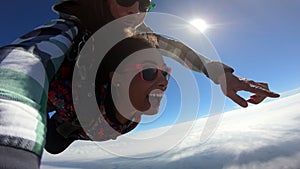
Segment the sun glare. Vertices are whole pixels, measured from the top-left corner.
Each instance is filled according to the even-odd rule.
[[[191,21],[190,22],[191,26],[192,25],[201,32],[204,33],[208,28],[208,26],[206,22],[202,19],[195,19]]]

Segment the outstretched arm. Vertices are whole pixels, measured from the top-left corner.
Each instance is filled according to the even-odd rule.
[[[192,49],[184,44],[182,42],[170,39],[160,35],[156,34],[159,44],[159,48],[164,50],[163,51],[163,52],[166,56],[174,59],[186,67],[197,72],[203,73],[215,83],[218,84],[218,77],[225,72],[228,72],[233,73],[234,69],[228,66],[227,65],[217,61],[213,61],[196,52]]]
[[[210,60],[199,54],[198,54],[191,49],[180,42],[165,38],[162,36],[158,35],[158,39],[161,46],[159,47],[176,54],[172,57],[177,60],[187,67],[195,71],[202,72],[208,77],[216,84],[220,84],[222,90],[224,94],[236,103],[243,107],[247,107],[248,103],[257,104],[263,101],[267,97],[277,98],[280,95],[269,90],[267,83],[257,82],[243,78],[238,77],[233,74],[234,70],[230,67],[222,63]],[[238,91],[246,91],[254,94],[250,98],[246,100],[237,94]]]
[[[209,78],[216,84],[220,84],[222,90],[225,95],[238,104],[243,107],[247,107],[248,103],[257,104],[263,101],[266,97],[270,97],[274,98],[279,97],[279,95],[269,90],[267,83],[257,82],[243,78],[238,77],[233,74],[234,69],[220,62],[210,60],[207,58],[195,52],[195,51],[179,41],[173,40],[157,34],[154,34],[157,36],[159,44],[159,48],[163,49],[164,55],[172,58],[176,60],[183,65],[190,69],[198,72],[203,73]],[[238,91],[246,91],[254,94],[250,98],[246,100],[238,95],[237,94]],[[144,24],[140,26],[140,30],[147,32],[152,33],[152,30]]]

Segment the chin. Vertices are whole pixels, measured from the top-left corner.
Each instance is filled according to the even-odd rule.
[[[144,105],[136,109],[140,112],[142,113],[140,114],[149,115],[155,115],[159,112],[160,102],[155,103],[155,104],[153,103],[151,104],[148,99],[146,100],[145,101]]]
[[[152,107],[148,108],[146,111],[142,111],[142,114],[147,115],[156,115],[159,111],[159,107]]]

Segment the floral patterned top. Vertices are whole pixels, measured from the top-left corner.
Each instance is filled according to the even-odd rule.
[[[85,140],[103,141],[111,139],[115,139],[122,134],[124,134],[132,130],[137,126],[141,119],[140,115],[135,116],[125,124],[121,124],[114,118],[114,115],[110,115],[106,113],[114,113],[113,109],[106,112],[104,102],[106,98],[107,90],[107,86],[102,84],[100,91],[97,95],[98,100],[98,106],[101,113],[96,119],[91,119],[90,125],[87,127],[82,127],[77,117],[74,107],[72,95],[72,79],[72,74],[74,66],[72,62],[64,62],[56,75],[50,84],[48,94],[48,111],[56,111],[52,118],[55,118],[58,133],[59,133],[66,138],[71,137],[78,139]],[[73,92],[76,96],[76,91]]]

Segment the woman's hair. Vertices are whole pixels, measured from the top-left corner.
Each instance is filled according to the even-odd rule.
[[[108,52],[104,57],[98,69],[96,79],[96,84],[109,84],[110,82],[110,78],[109,76],[110,72],[114,72],[121,62],[126,58],[135,52],[145,49],[150,48],[155,48],[159,45],[158,44],[156,36],[149,34],[143,33],[145,34],[139,34],[133,35],[121,41],[111,48]]]

